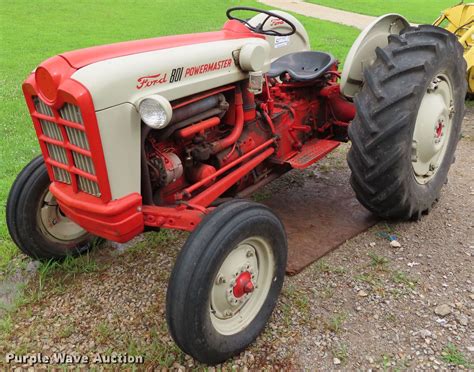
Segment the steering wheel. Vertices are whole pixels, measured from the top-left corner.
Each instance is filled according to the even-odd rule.
[[[226,15],[229,20],[236,20],[242,23],[248,27],[253,32],[265,35],[274,36],[288,36],[292,35],[296,32],[296,28],[294,24],[290,21],[282,16],[272,12],[256,8],[250,7],[245,7],[232,7],[227,10]],[[248,20],[236,17],[231,14],[236,11],[249,11],[253,12],[266,14],[267,16],[264,21],[256,26],[251,25]],[[291,31],[284,33],[273,30],[263,30],[264,26],[267,22],[272,17],[276,18],[282,21],[291,27]]]

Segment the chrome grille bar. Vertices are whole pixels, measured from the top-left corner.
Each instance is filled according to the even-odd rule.
[[[46,105],[43,101],[38,98],[40,97],[35,96],[33,99],[36,110],[41,114],[46,115],[52,117],[54,117],[53,113],[50,107]]]
[[[47,146],[50,157],[54,160],[67,165],[68,161],[66,151],[64,148],[48,143],[47,142]]]
[[[74,151],[72,153],[74,161],[76,167],[90,174],[91,174],[95,175],[95,171],[92,160],[90,157],[86,156],[83,155]]]
[[[44,134],[49,137],[56,140],[63,141],[63,137],[61,132],[58,126],[54,123],[46,120],[40,119],[41,127]]]
[[[38,118],[41,130],[44,136],[61,142],[62,143],[53,144],[44,139],[43,142],[46,146],[48,154],[44,154],[46,159],[50,159],[69,166],[65,169],[59,167],[51,164],[51,168],[53,172],[54,180],[72,185],[75,191],[81,191],[97,197],[101,196],[100,188],[98,183],[78,174],[84,172],[90,175],[96,175],[95,168],[92,158],[71,149],[69,143],[85,150],[90,151],[88,139],[85,130],[77,129],[58,120],[58,114],[63,120],[80,125],[84,127],[84,121],[79,107],[73,104],[66,103],[57,111],[42,101],[38,96],[33,96],[33,102],[37,113],[50,117],[50,119]],[[63,136],[64,132],[63,127],[68,137]]]
[[[80,190],[95,196],[99,197],[100,193],[98,185],[96,182],[92,181],[81,176],[77,176],[78,180],[78,185]]]
[[[71,184],[71,178],[70,174],[66,170],[53,166],[53,170],[54,176],[56,180],[64,183]]]
[[[68,103],[66,103],[59,111],[61,117],[66,120],[76,123],[81,124],[83,124],[83,119],[79,107],[76,106]]]
[[[65,126],[66,131],[69,138],[69,142],[76,146],[77,146],[86,150],[89,150],[89,144],[86,135],[86,133],[82,131],[75,128]]]

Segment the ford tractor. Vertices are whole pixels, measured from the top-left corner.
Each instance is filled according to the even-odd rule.
[[[464,50],[454,34],[432,25],[413,27],[400,15],[390,14],[378,18],[361,33],[348,54],[342,72],[337,59],[328,52],[311,50],[308,35],[302,24],[289,13],[236,6],[227,11],[227,20],[220,31],[163,37],[113,44],[66,52],[43,61],[27,78],[22,87],[42,154],[30,162],[18,176],[11,189],[7,204],[7,223],[12,239],[24,253],[38,260],[58,259],[87,252],[97,237],[123,243],[148,230],[175,229],[190,232],[172,270],[167,291],[166,320],[173,339],[184,352],[204,363],[217,364],[241,352],[261,334],[276,304],[283,283],[287,258],[287,239],[282,222],[267,206],[245,199],[264,185],[294,169],[306,169],[345,142],[352,141],[347,158],[351,173],[350,182],[360,203],[380,218],[402,220],[419,219],[433,207],[446,180],[460,135],[466,89]]]

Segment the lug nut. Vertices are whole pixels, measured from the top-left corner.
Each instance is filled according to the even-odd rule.
[[[219,274],[216,279],[216,284],[219,285],[226,283],[226,281],[223,275],[221,274]]]
[[[252,250],[248,250],[246,254],[246,257],[252,257],[254,254]]]

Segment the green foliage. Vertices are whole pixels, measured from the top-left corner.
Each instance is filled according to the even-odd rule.
[[[393,272],[392,277],[393,281],[398,284],[401,284],[410,288],[414,288],[417,284],[417,280],[408,276],[405,272],[400,271],[397,271]]]
[[[334,349],[332,351],[334,357],[339,359],[343,363],[345,363],[347,361],[348,357],[348,347],[346,344],[342,343],[338,343]]]
[[[443,349],[441,359],[448,364],[458,366],[463,366],[469,369],[474,368],[474,364],[470,362],[467,358],[462,352],[457,349],[456,345],[451,343],[447,343],[449,344]]]
[[[368,255],[370,259],[370,266],[371,266],[378,269],[385,269],[385,268],[389,261],[386,257],[382,256],[379,255],[373,252],[369,252]]]
[[[387,0],[383,1],[377,0],[360,0],[356,1],[338,0],[306,0],[306,1],[317,4],[367,15],[378,16],[389,13],[397,13],[402,15],[412,22],[419,23],[432,24],[438,17],[443,10],[452,6],[457,5],[460,1],[452,0]]]
[[[325,322],[326,328],[327,329],[332,332],[336,333],[340,332],[344,323],[347,318],[347,314],[343,313],[337,313],[331,317]]]
[[[38,269],[38,292],[41,293],[47,283],[47,280],[51,278],[51,281],[54,286],[59,286],[59,292],[63,286],[66,280],[72,277],[73,279],[77,274],[86,273],[90,273],[98,271],[104,268],[101,264],[100,266],[93,257],[87,253],[87,254],[80,256],[76,258],[71,256],[66,257],[63,261],[59,261],[51,260],[41,263]],[[56,281],[54,277],[55,273],[61,273],[60,278]]]
[[[13,325],[11,315],[7,313],[7,314],[1,317],[0,318],[0,334],[5,335],[11,332]]]

